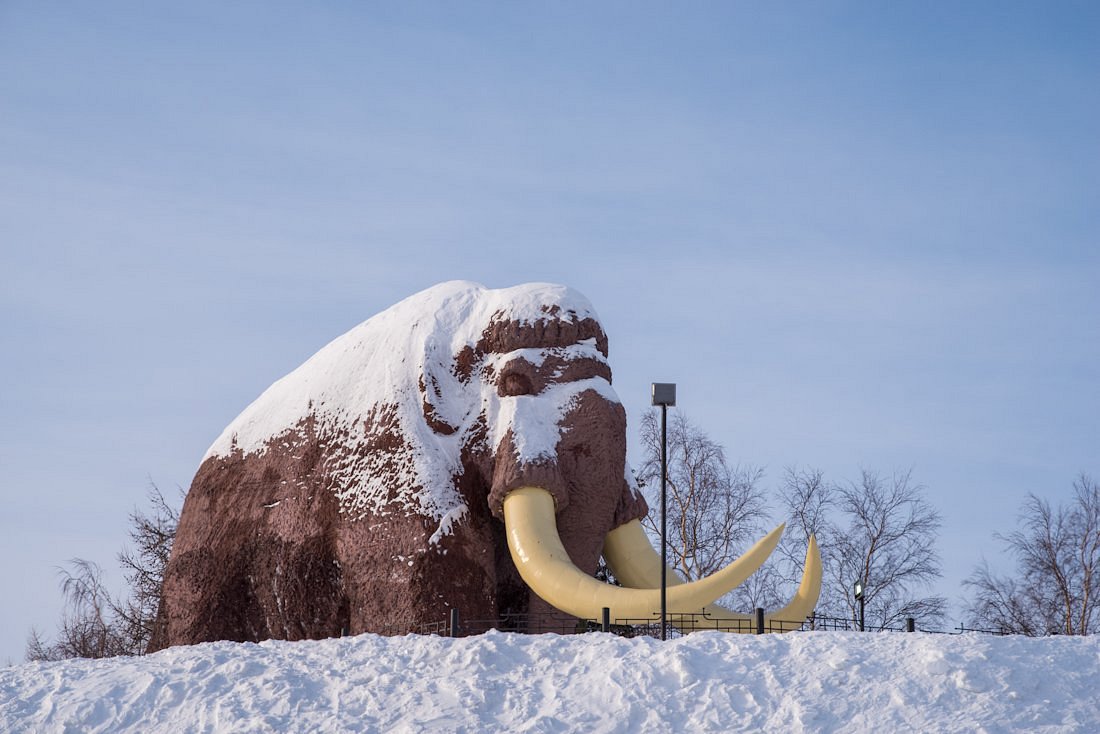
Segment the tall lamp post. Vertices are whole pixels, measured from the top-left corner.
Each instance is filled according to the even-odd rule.
[[[861,632],[865,631],[865,609],[864,586],[862,580],[857,580],[854,585],[854,597],[859,605],[859,628]]]
[[[666,523],[667,505],[667,409],[676,405],[676,385],[672,383],[652,383],[652,405],[661,406],[661,488],[660,493],[661,515],[661,571],[660,602],[661,640],[667,640],[667,527]]]

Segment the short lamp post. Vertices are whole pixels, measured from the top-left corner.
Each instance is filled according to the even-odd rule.
[[[862,580],[855,582],[853,589],[854,589],[854,597],[859,605],[859,629],[861,632],[865,631],[865,609],[864,586]]]
[[[652,405],[661,406],[661,485],[660,494],[661,516],[661,565],[660,610],[661,640],[667,640],[667,527],[666,523],[667,505],[667,407],[674,407],[676,402],[676,385],[672,383],[652,383]]]

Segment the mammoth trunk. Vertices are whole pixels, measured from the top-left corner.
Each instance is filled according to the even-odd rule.
[[[538,522],[551,522],[570,562],[585,575],[592,576],[596,571],[607,533],[625,522],[646,516],[647,508],[642,496],[629,486],[625,478],[625,414],[620,404],[609,402],[593,391],[584,391],[579,394],[560,424],[560,435],[553,457],[524,462],[515,446],[512,430],[507,431],[496,453],[490,476],[489,506],[498,523],[505,519],[505,500],[514,490],[532,486],[544,488],[550,498],[550,515]],[[558,627],[567,626],[576,615],[568,614],[525,584],[528,612]],[[512,557],[502,532],[496,554],[509,570],[501,576],[518,578]]]

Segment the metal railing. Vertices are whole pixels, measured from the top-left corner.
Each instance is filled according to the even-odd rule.
[[[490,630],[536,634],[581,634],[601,631],[624,637],[647,637],[662,638],[659,614],[649,618],[615,618],[606,607],[601,621],[572,618],[559,614],[506,614],[490,619],[462,619],[458,609],[452,608],[449,619],[393,631],[385,631],[380,634],[431,634],[456,637],[479,635]],[[717,618],[701,613],[667,615],[667,637],[674,638],[693,632],[709,630],[753,634],[824,631],[860,631],[859,620],[813,614],[802,621],[768,620],[761,609],[757,609],[754,615],[746,618]],[[936,634],[957,634],[970,633],[1006,636],[1005,630],[971,628],[960,625],[950,631],[917,627],[914,619],[906,618],[901,626],[887,625],[865,626],[865,632],[922,632]]]

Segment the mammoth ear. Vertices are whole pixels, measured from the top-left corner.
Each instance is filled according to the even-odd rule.
[[[444,344],[430,336],[424,344],[424,350],[417,383],[425,422],[435,432],[442,435],[453,435],[476,406],[477,390],[471,391],[471,382],[476,372],[476,355],[467,347],[455,355],[448,344]],[[472,398],[476,404],[469,404]]]

